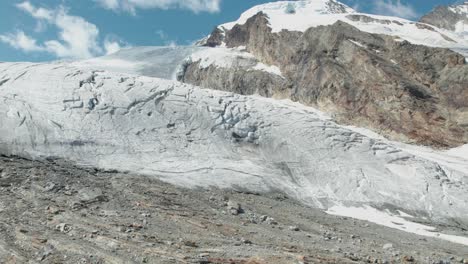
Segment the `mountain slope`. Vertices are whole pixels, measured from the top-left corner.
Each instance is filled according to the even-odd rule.
[[[439,6],[429,13],[422,17],[420,21],[441,28],[456,32],[462,34],[468,39],[468,1],[464,1],[464,2],[457,5],[445,6]]]
[[[468,1],[464,1],[454,5],[446,6],[438,6],[432,11],[421,18],[420,22],[432,25],[448,31],[458,36],[458,38],[465,40],[465,45],[461,46],[453,47],[453,49],[465,55],[465,57],[468,57],[468,48],[466,44],[468,40]]]
[[[0,201],[0,263],[58,263],[65,264],[88,263],[139,263],[162,264],[185,263],[225,263],[286,264],[302,262],[351,264],[372,262],[377,263],[399,263],[403,256],[412,256],[415,263],[445,263],[451,260],[461,263],[468,254],[468,246],[437,239],[431,239],[350,218],[330,215],[299,203],[281,193],[255,194],[216,189],[190,189],[171,185],[149,177],[127,173],[104,171],[93,168],[84,168],[63,160],[31,161],[18,158],[0,156],[1,184]],[[234,201],[242,205],[243,212],[237,215],[230,214],[226,201]],[[387,250],[378,250],[386,244]]]
[[[324,26],[331,25],[339,21],[344,22],[353,26],[364,32],[393,36],[399,39],[408,41],[412,43],[434,47],[444,47],[449,48],[467,45],[467,40],[462,38],[457,34],[419,23],[396,17],[373,15],[371,14],[359,13],[347,6],[334,0],[301,0],[299,1],[281,1],[259,5],[252,8],[243,13],[237,21],[226,23],[217,27],[217,32],[223,33],[232,30],[235,25],[243,25],[251,18],[261,12],[267,17],[269,27],[271,28],[273,33],[278,33],[283,30],[292,31],[299,31],[303,32],[312,27]],[[293,12],[287,11],[292,8]]]
[[[468,47],[464,41],[453,36],[458,42],[449,40],[435,28],[425,24],[356,13],[334,1],[296,1],[292,2],[277,2],[255,7],[243,14],[238,21],[217,27],[204,43],[208,46],[241,49],[253,55],[264,64],[278,67],[284,79],[270,78],[270,84],[259,91],[248,87],[257,87],[244,72],[218,66],[202,66],[195,60],[184,67],[185,71],[178,80],[220,90],[259,94],[277,98],[289,98],[334,114],[340,122],[371,128],[394,139],[439,147],[451,147],[468,144],[468,68],[464,56],[445,48],[435,48],[430,46],[449,47],[453,44]],[[326,8],[330,4],[338,4],[340,12],[332,12]],[[285,11],[290,4],[297,6],[294,14]],[[403,40],[408,32],[413,43]],[[420,42],[428,45],[414,45]]]

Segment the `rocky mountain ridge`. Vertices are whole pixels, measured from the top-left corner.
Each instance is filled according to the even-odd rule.
[[[464,56],[448,49],[413,44],[398,37],[367,32],[369,25],[376,27],[392,25],[401,28],[415,26],[419,31],[437,35],[448,42],[464,42],[459,39],[455,40],[426,24],[409,23],[393,18],[387,18],[355,13],[347,8],[345,13],[321,12],[325,7],[316,4],[337,3],[333,1],[296,1],[297,13],[285,14],[283,9],[287,2],[281,2],[255,7],[243,14],[237,22],[218,26],[204,42],[204,46],[217,47],[240,48],[252,54],[261,62],[279,67],[284,78],[270,75],[262,89],[253,90],[248,87],[259,87],[256,82],[258,73],[219,67],[199,67],[197,60],[189,62],[179,79],[185,82],[212,88],[248,94],[256,93],[274,98],[287,98],[331,112],[342,122],[371,128],[397,140],[440,147],[452,147],[468,143],[468,67]],[[333,24],[310,27],[306,31],[287,30],[304,27],[286,23],[283,29],[277,28],[279,18],[290,16],[290,21],[295,21],[295,16],[301,17],[301,12],[312,12],[319,18],[340,17]],[[341,15],[347,20],[343,23]],[[256,11],[260,12],[250,17]]]
[[[463,33],[468,37],[468,1],[464,1],[459,4],[447,6],[439,6],[437,7],[429,13],[423,16],[420,20],[421,22],[452,31]]]

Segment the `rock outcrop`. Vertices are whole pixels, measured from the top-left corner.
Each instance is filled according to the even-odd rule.
[[[424,23],[433,25],[437,27],[453,31],[464,31],[468,32],[468,1],[464,1],[458,5],[446,6],[438,6],[432,11],[421,18],[420,21]]]
[[[265,97],[282,98],[288,97],[290,84],[287,80],[276,75],[270,74],[266,72],[258,70],[252,70],[240,68],[228,68],[218,67],[215,65],[211,65],[205,68],[200,66],[200,62],[193,63],[189,63],[185,68],[182,75],[179,76],[179,81],[185,82],[203,87],[215,87],[219,90],[228,91],[240,94],[247,95],[258,94]]]
[[[273,79],[265,80],[268,76],[257,76],[233,69],[224,69],[220,67],[203,68],[197,67],[197,61],[193,62],[181,76],[180,80],[221,90],[228,90],[245,94],[257,93],[267,96],[289,98],[307,105],[316,106],[335,114],[340,122],[373,128],[394,139],[440,147],[451,147],[468,143],[468,67],[463,56],[451,50],[417,45],[388,36],[364,32],[344,22],[339,21],[331,25],[310,28],[304,32],[282,30],[277,33],[271,31],[267,15],[260,12],[241,25],[237,24],[229,30],[216,29],[205,42],[210,47],[225,45],[230,48],[243,47],[263,63],[279,67],[285,79],[280,81]],[[261,93],[251,87],[257,87],[260,80],[264,84]],[[347,15],[355,19],[366,19],[355,15]]]

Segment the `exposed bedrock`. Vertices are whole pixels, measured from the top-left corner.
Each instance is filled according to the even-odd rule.
[[[244,25],[237,25],[226,31],[217,28],[206,41],[206,45],[214,47],[225,43],[227,47],[243,47],[265,64],[279,66],[285,79],[271,75],[213,66],[208,68],[198,67],[196,61],[187,66],[180,79],[188,83],[245,94],[256,93],[271,97],[289,98],[307,105],[315,106],[335,114],[337,119],[341,122],[372,128],[394,139],[439,147],[452,147],[468,143],[468,67],[463,56],[451,50],[415,45],[389,36],[367,33],[341,21],[329,26],[321,26],[309,29],[303,33],[284,30],[273,34],[265,14],[259,13],[247,21]]]
[[[468,10],[468,1],[464,1],[464,4],[448,6],[439,6],[437,7],[429,13],[423,16],[420,21],[424,23],[430,24],[438,27],[453,31],[459,31],[457,27],[463,23],[468,25],[468,18],[467,13],[463,10]]]
[[[178,80],[203,87],[214,87],[219,90],[228,91],[240,94],[247,95],[258,94],[262,96],[278,98],[285,98],[289,97],[291,84],[288,80],[279,76],[262,71],[237,68],[230,68],[218,67],[215,65],[211,65],[208,67],[201,67],[199,62],[187,64],[183,75]]]

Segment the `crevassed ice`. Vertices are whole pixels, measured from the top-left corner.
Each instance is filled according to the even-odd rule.
[[[20,155],[35,158],[55,156],[75,161],[81,164],[146,174],[174,184],[190,187],[217,186],[223,188],[246,189],[257,192],[279,190],[311,206],[327,208],[342,204],[365,205],[380,207],[390,206],[417,217],[423,216],[439,222],[450,222],[452,218],[462,223],[468,223],[468,171],[461,169],[468,161],[468,157],[455,157],[441,153],[435,155],[408,150],[395,143],[375,138],[339,125],[315,109],[291,102],[203,89],[173,81],[104,71],[87,70],[66,64],[1,63],[0,68],[0,125],[0,153]]]

